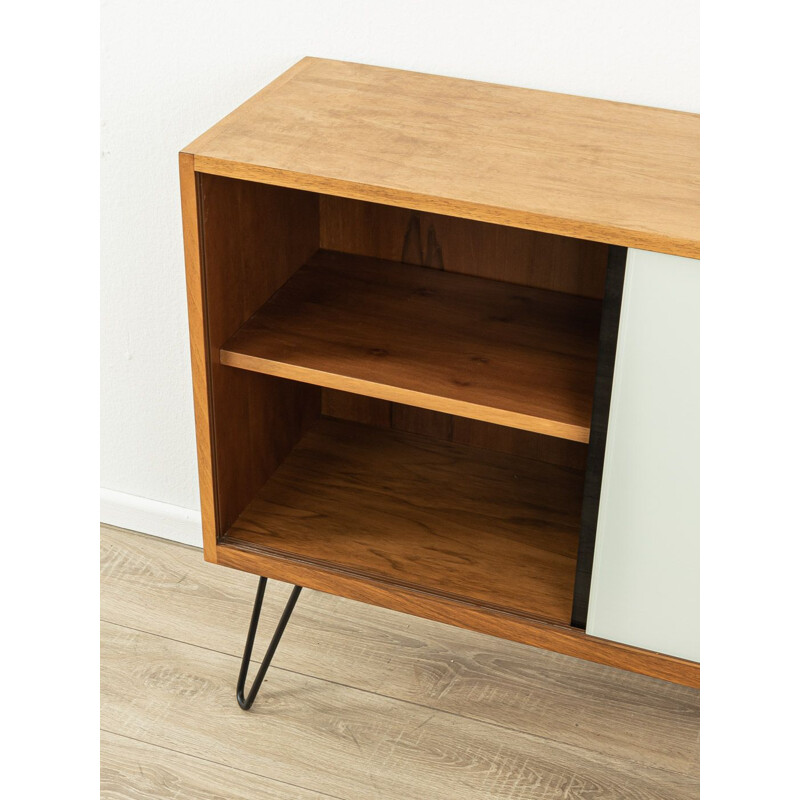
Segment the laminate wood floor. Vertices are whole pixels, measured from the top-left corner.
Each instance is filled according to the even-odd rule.
[[[532,799],[561,800],[620,798],[675,800],[698,797],[699,698],[696,690],[304,589],[253,710],[243,713],[235,703],[235,684],[257,578],[204,562],[198,549],[103,526],[101,536],[101,797],[110,799],[231,800],[340,798],[344,800]],[[269,582],[255,654],[259,660],[290,587]]]

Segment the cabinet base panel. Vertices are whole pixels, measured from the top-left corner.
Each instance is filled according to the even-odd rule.
[[[698,689],[700,678],[700,664],[667,655],[593,637],[578,629],[493,610],[411,589],[388,585],[360,577],[356,578],[277,556],[252,551],[240,543],[226,542],[224,537],[217,543],[215,563],[324,592],[515,641]]]

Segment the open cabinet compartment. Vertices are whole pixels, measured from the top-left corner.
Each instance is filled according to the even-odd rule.
[[[256,572],[359,598],[358,581],[378,587],[562,625],[571,620],[608,246],[561,236],[200,173],[197,181],[205,294],[207,299],[206,344],[212,366],[209,399],[212,422],[216,541],[206,558]]]
[[[387,403],[385,424],[368,424],[324,416],[314,422],[221,540],[220,545],[297,559],[326,571],[371,579],[502,610],[568,624],[571,617],[583,483],[582,470],[544,462],[528,456],[477,447],[432,435],[437,427],[442,432],[456,421],[431,419],[431,434],[413,433],[397,426],[418,410]],[[471,420],[458,419],[454,435],[469,438]],[[536,446],[522,437],[508,438],[520,451]],[[347,398],[335,398],[333,405],[347,403]]]

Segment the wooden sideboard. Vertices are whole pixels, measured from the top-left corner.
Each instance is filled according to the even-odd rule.
[[[181,151],[180,168],[204,549],[208,561],[693,686],[698,685],[698,562],[699,116],[692,114],[307,57]]]

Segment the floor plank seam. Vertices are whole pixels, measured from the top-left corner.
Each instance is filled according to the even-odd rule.
[[[271,666],[269,671],[279,671],[327,684],[337,686],[405,705],[426,710],[431,710],[448,717],[459,719],[525,737],[533,741],[565,748],[570,751],[604,759],[610,758],[607,754],[591,748],[585,748],[557,739],[553,739],[526,731],[479,718],[472,717],[409,700],[394,697],[380,693],[278,666]],[[103,619],[102,621],[115,627],[134,631],[160,639],[177,643],[237,660],[242,657],[222,651],[130,626]],[[615,758],[620,762],[674,776],[694,780],[698,776],[664,767],[652,765],[633,759],[616,756]],[[259,660],[251,660],[251,664],[257,664]]]
[[[203,762],[214,766],[218,766],[233,770],[242,774],[269,780],[277,784],[289,786],[333,800],[346,800],[346,798],[322,792],[316,789],[282,780],[277,778],[248,770],[219,761],[202,757],[195,754],[176,749],[118,732],[101,726],[100,731],[117,737],[149,746],[168,752],[179,754],[187,758]]]

